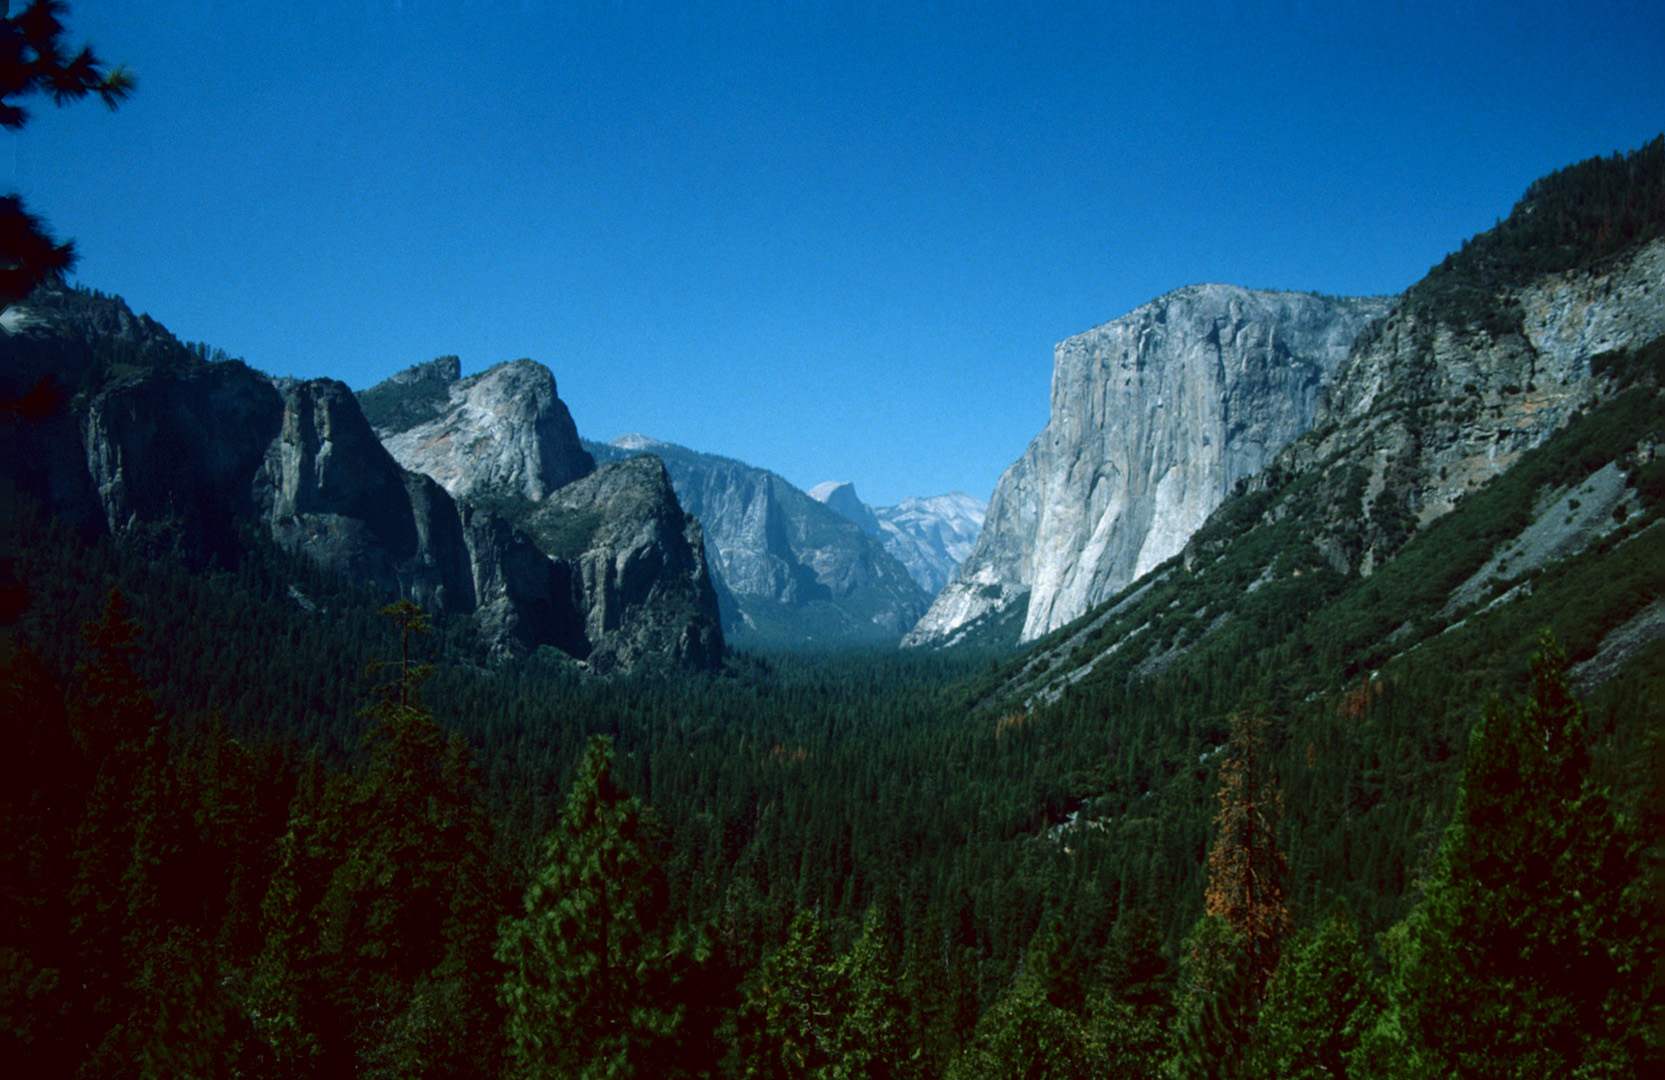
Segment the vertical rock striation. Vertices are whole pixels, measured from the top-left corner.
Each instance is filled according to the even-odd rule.
[[[1201,284],[1172,292],[1123,317],[1065,341],[1056,347],[1049,424],[997,484],[977,546],[903,645],[943,643],[968,621],[1028,601],[1021,639],[1031,640],[1067,623],[1173,555],[1241,480],[1258,472],[1314,422],[1325,385],[1364,326],[1390,309],[1389,299],[1344,299]]]
[[[430,610],[472,616],[485,643],[502,658],[549,644],[606,671],[656,657],[706,667],[720,660],[723,644],[697,522],[682,512],[662,470],[625,469],[587,486],[571,481],[594,470],[546,369],[525,360],[461,381],[453,358],[407,372],[370,403],[378,415],[422,432],[412,458],[434,467],[458,490],[491,499],[490,507],[455,498],[439,480],[402,466],[384,447],[352,392],[334,379],[274,381],[236,361],[207,361],[205,349],[188,349],[147,317],[134,317],[120,300],[82,292],[48,289],[30,300],[28,332],[0,342],[0,387],[11,401],[40,400],[34,411],[21,409],[5,446],[7,466],[19,487],[88,532],[107,533],[151,556],[236,562],[251,532],[266,531],[278,545],[350,580],[411,598]],[[547,550],[496,508],[521,509],[516,500],[545,508],[538,524],[566,538],[582,534],[585,543],[564,554]]]

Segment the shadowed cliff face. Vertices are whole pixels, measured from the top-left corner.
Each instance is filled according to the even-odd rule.
[[[723,647],[716,597],[704,557],[704,541],[699,521],[681,508],[664,465],[657,458],[645,456],[606,466],[539,502],[522,524],[540,545],[572,569],[571,590],[584,613],[590,664],[604,669],[633,665],[649,655],[667,655],[693,666],[711,666],[720,660]]]
[[[110,531],[149,529],[153,543],[166,536],[165,551],[174,555],[229,555],[236,543],[234,523],[254,511],[249,480],[263,464],[266,449],[278,432],[282,415],[281,398],[265,378],[239,364],[223,364],[178,373],[128,374],[117,378],[89,399],[80,425],[87,473],[96,489],[104,522]]]
[[[281,431],[266,451],[263,475],[254,482],[260,508],[278,545],[301,552],[320,565],[409,598],[431,609],[466,613],[475,610],[475,590],[470,556],[455,503],[430,479],[405,471],[380,446],[347,386],[332,380],[314,380],[290,385],[285,392]]]
[[[1174,554],[1241,480],[1256,473],[1313,423],[1325,384],[1362,328],[1389,308],[1387,299],[1348,300],[1205,285],[1177,290],[1113,322],[1064,341],[1056,349],[1049,425],[999,481],[975,549],[903,644],[943,641],[966,622],[1028,599],[1023,641],[1065,624]]]
[[[18,484],[70,520],[158,556],[235,561],[250,531],[265,529],[277,544],[349,579],[411,598],[431,610],[472,616],[492,651],[505,657],[548,644],[608,670],[660,655],[684,664],[709,665],[719,661],[723,647],[697,525],[678,509],[667,479],[628,469],[605,487],[576,490],[548,513],[582,521],[587,543],[564,558],[541,549],[534,539],[491,510],[458,501],[435,479],[403,468],[384,448],[348,387],[331,379],[274,382],[238,362],[206,362],[148,319],[133,317],[119,300],[60,291],[31,302],[28,332],[3,344],[8,400],[23,400],[39,382],[50,404],[15,425],[6,450]],[[508,382],[479,379],[473,385],[531,385],[530,405],[486,420],[513,428],[516,415],[536,427],[557,413],[571,425],[547,372],[529,372],[524,365],[506,365]],[[486,476],[500,489],[553,483],[547,454],[524,455],[543,435],[522,441],[509,429],[511,450],[493,460],[506,467]],[[459,445],[480,445],[462,423]],[[594,467],[580,448],[579,469]]]
[[[725,625],[757,634],[764,643],[795,646],[895,640],[926,610],[928,599],[900,562],[887,551],[880,540],[773,473],[736,461],[631,434],[608,444],[590,444],[597,458],[623,460],[634,454],[650,454],[663,461],[682,507],[698,518],[704,533],[708,563],[724,607]]]

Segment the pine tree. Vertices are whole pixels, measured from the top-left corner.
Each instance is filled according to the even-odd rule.
[[[1604,792],[1592,779],[1584,716],[1568,685],[1565,654],[1547,631],[1532,662],[1531,697],[1519,711],[1492,702],[1471,737],[1459,802],[1422,903],[1383,942],[1394,963],[1393,1005],[1359,1053],[1368,1060],[1422,1058],[1442,1072],[1464,1077],[1632,1076],[1658,1047],[1650,1042],[1660,1014],[1645,988],[1659,958],[1647,917],[1647,884],[1641,867],[1642,835],[1616,818]]]
[[[1187,939],[1186,982],[1174,1031],[1173,1071],[1179,1076],[1233,1077],[1243,1073],[1258,1011],[1290,925],[1282,886],[1287,867],[1278,840],[1282,804],[1265,743],[1265,720],[1242,711],[1233,717],[1231,737],[1221,769],[1215,839],[1208,856],[1209,881],[1204,896],[1206,913]]]
[[[821,920],[812,910],[798,911],[780,948],[770,953],[748,983],[747,1003],[742,1015],[743,1075],[758,1080],[770,1078],[830,1077],[841,1062],[840,1020],[850,1013],[850,992]]]
[[[1085,1022],[1078,1016],[1047,1001],[1043,988],[1033,981],[1022,979],[985,1014],[970,1043],[947,1072],[950,1080],[1027,1080],[1034,1077],[1073,1080],[1102,1075],[1102,1062]]]
[[[1204,898],[1207,915],[1221,919],[1236,934],[1246,962],[1245,973],[1252,996],[1257,1002],[1278,961],[1280,942],[1291,926],[1283,888],[1288,866],[1278,843],[1283,801],[1271,771],[1270,756],[1265,744],[1265,721],[1257,715],[1241,712],[1233,716],[1231,737],[1221,770],[1215,840],[1209,854],[1209,884]]]
[[[1025,978],[1034,984],[1049,1003],[1068,1012],[1080,1013],[1086,1001],[1080,970],[1076,962],[1063,918],[1056,915],[1045,927],[1037,931],[1025,955]]]
[[[896,958],[891,954],[889,938],[893,937],[895,910],[877,901],[867,912],[862,933],[838,966],[838,973],[849,987],[849,1007],[839,1019],[837,1041],[841,1060],[830,1076],[855,1080],[863,1078],[899,1080],[919,1075],[920,1046],[911,1041],[904,1000],[899,983]]]
[[[163,803],[157,789],[165,783],[165,753],[155,697],[133,669],[141,628],[129,616],[125,598],[114,589],[108,594],[100,622],[84,626],[81,635],[93,654],[78,667],[79,686],[70,703],[71,730],[92,780],[74,838],[74,876],[68,897],[70,938],[77,970],[70,976],[81,989],[73,1004],[90,1053],[81,1066],[84,1072],[113,1074],[129,1067],[143,1035],[130,1024],[142,1004],[134,984],[142,963],[140,936],[155,929],[145,917],[154,900],[154,859]]]
[[[502,921],[496,955],[509,969],[499,994],[507,1013],[508,1050],[513,1075],[527,1078],[665,1076],[677,1074],[676,1041],[684,1011],[670,993],[672,944],[662,922],[668,900],[661,841],[638,803],[612,782],[610,742],[601,736],[591,738],[560,822],[524,895],[524,917]]]
[[[1176,1019],[1171,1032],[1172,1054],[1167,1069],[1176,1080],[1232,1080],[1245,1074],[1246,1052],[1254,1036],[1255,1001],[1249,973],[1251,961],[1238,936],[1219,916],[1206,916],[1198,921],[1184,943],[1186,960]]]
[[[421,702],[420,685],[429,668],[412,660],[412,642],[428,632],[427,616],[403,600],[382,610],[401,640],[395,679],[378,691],[364,743],[369,761],[358,777],[326,777],[315,767],[299,786],[266,903],[267,942],[255,970],[254,1010],[277,1067],[294,1074],[354,1068],[376,1075],[463,1076],[478,1072],[497,1019],[489,961],[488,913],[494,905],[488,831],[468,746],[456,735],[450,739]]]
[[[1167,1033],[1173,1010],[1172,995],[1173,971],[1162,951],[1161,933],[1154,917],[1144,909],[1124,910],[1112,927],[1101,967],[1104,990],[1089,1003],[1089,1030],[1110,1075],[1135,1080],[1158,1077],[1167,1054]]]
[[[17,13],[0,18],[0,126],[11,132],[21,129],[31,117],[19,100],[38,94],[47,95],[59,106],[94,93],[112,110],[134,90],[134,78],[123,68],[110,69],[86,46],[71,55],[65,52],[63,19],[68,7],[62,0],[32,0]],[[72,242],[55,243],[39,218],[26,212],[18,196],[0,196],[0,307],[28,295],[38,285],[59,279],[76,261]]]
[[[1349,1075],[1349,1059],[1359,1042],[1362,1024],[1373,1018],[1378,1007],[1376,990],[1351,917],[1344,906],[1337,906],[1316,935],[1306,938],[1284,956],[1269,986],[1268,995],[1257,1022],[1253,1055],[1257,1075],[1305,1080],[1334,1077],[1343,1080]]]

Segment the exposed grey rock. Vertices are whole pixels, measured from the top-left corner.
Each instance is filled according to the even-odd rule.
[[[384,446],[405,468],[433,477],[455,498],[473,499],[508,496],[538,501],[554,490],[594,471],[594,461],[581,445],[575,425],[548,368],[526,358],[501,364],[466,379],[459,379],[460,365],[452,356],[404,371],[362,395],[368,407],[386,402],[385,417],[376,428]]]
[[[1572,667],[1568,673],[1574,687],[1580,694],[1588,694],[1596,687],[1614,677],[1625,663],[1655,641],[1665,636],[1665,599],[1657,599],[1624,623],[1605,634],[1596,654]]]
[[[432,480],[404,470],[380,445],[348,387],[336,380],[320,379],[293,384],[284,394],[281,430],[266,450],[263,468],[252,483],[257,505],[278,545],[300,552],[319,565],[408,598],[432,610],[472,613],[476,600],[471,559],[455,502]]]
[[[587,444],[598,459],[620,459],[645,452],[663,460],[682,506],[703,524],[707,554],[728,629],[755,632],[774,645],[896,639],[924,612],[929,599],[879,541],[774,473],[730,459],[631,434],[609,445]]]
[[[964,493],[955,492],[926,498],[910,497],[894,507],[880,508],[874,511],[883,529],[886,549],[898,558],[927,593],[934,596],[954,577],[974,546],[987,512],[987,504]]]
[[[535,506],[523,525],[544,550],[572,569],[572,596],[584,614],[589,663],[600,668],[629,667],[649,656],[667,656],[693,666],[708,667],[720,661],[723,645],[717,602],[704,555],[704,541],[699,521],[680,506],[665,467],[656,457],[642,456],[602,467],[590,476],[566,486]]]
[[[1476,605],[1492,591],[1493,581],[1520,577],[1574,554],[1616,530],[1623,520],[1614,510],[1628,502],[1634,508],[1634,491],[1626,485],[1627,475],[1617,462],[1611,462],[1574,485],[1555,488],[1539,496],[1532,521],[1482,565],[1472,576],[1452,591],[1440,616],[1449,616],[1461,608]]]
[[[961,492],[925,498],[911,497],[896,506],[872,509],[856,495],[853,483],[826,482],[810,490],[810,496],[830,507],[870,536],[878,537],[885,549],[899,561],[928,596],[935,596],[953,577],[970,552],[983,523],[987,505]]]
[[[817,485],[808,492],[811,498],[828,506],[845,519],[855,524],[868,536],[879,537],[882,531],[879,519],[875,516],[874,511],[857,496],[853,482],[835,482],[829,481]]]
[[[1341,299],[1202,284],[1174,291],[1110,323],[1064,341],[1056,347],[1049,424],[997,484],[979,540],[964,565],[902,644],[919,645],[941,641],[966,621],[1027,599],[1024,641],[1066,624],[1176,553],[1239,481],[1256,473],[1314,422],[1324,385],[1363,326],[1388,311],[1390,299]]]
[[[1329,542],[1328,551],[1338,568],[1371,573],[1409,533],[1447,514],[1465,495],[1507,469],[1526,451],[1539,445],[1606,390],[1605,379],[1592,373],[1591,359],[1603,353],[1641,347],[1665,333],[1665,241],[1657,241],[1590,267],[1543,276],[1507,295],[1522,313],[1520,330],[1499,335],[1428,319],[1401,308],[1360,339],[1337,375],[1316,421],[1316,437],[1288,447],[1277,462],[1284,471],[1300,472],[1337,459],[1366,469],[1365,522],[1338,522],[1321,544],[1350,528],[1361,535],[1351,543]]]
[[[32,386],[44,387],[38,416],[21,417],[6,450],[19,485],[71,520],[154,554],[195,560],[214,554],[236,557],[248,529],[266,529],[278,544],[356,582],[375,585],[434,610],[473,616],[485,641],[501,656],[551,644],[607,670],[657,655],[700,666],[717,662],[723,647],[697,523],[678,508],[662,468],[635,467],[566,494],[545,516],[583,518],[587,543],[564,558],[554,557],[499,514],[455,499],[436,480],[403,468],[381,444],[351,391],[333,379],[273,381],[237,362],[206,362],[148,319],[133,317],[120,300],[61,290],[32,303],[28,333],[4,342],[1,375],[9,400],[27,401]],[[414,370],[394,405],[444,420],[482,407],[500,427],[499,453],[478,476],[523,490],[558,479],[539,447],[547,431],[524,441],[512,427],[566,417],[546,372],[534,365],[504,365],[462,389],[453,408],[454,362]],[[529,400],[515,403],[490,397],[523,391]]]

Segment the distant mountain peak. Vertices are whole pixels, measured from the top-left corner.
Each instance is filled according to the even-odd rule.
[[[855,524],[870,536],[879,536],[882,532],[880,524],[872,509],[862,502],[856,493],[854,483],[849,481],[839,482],[828,481],[817,485],[809,491],[810,497],[828,506],[841,516]]]

